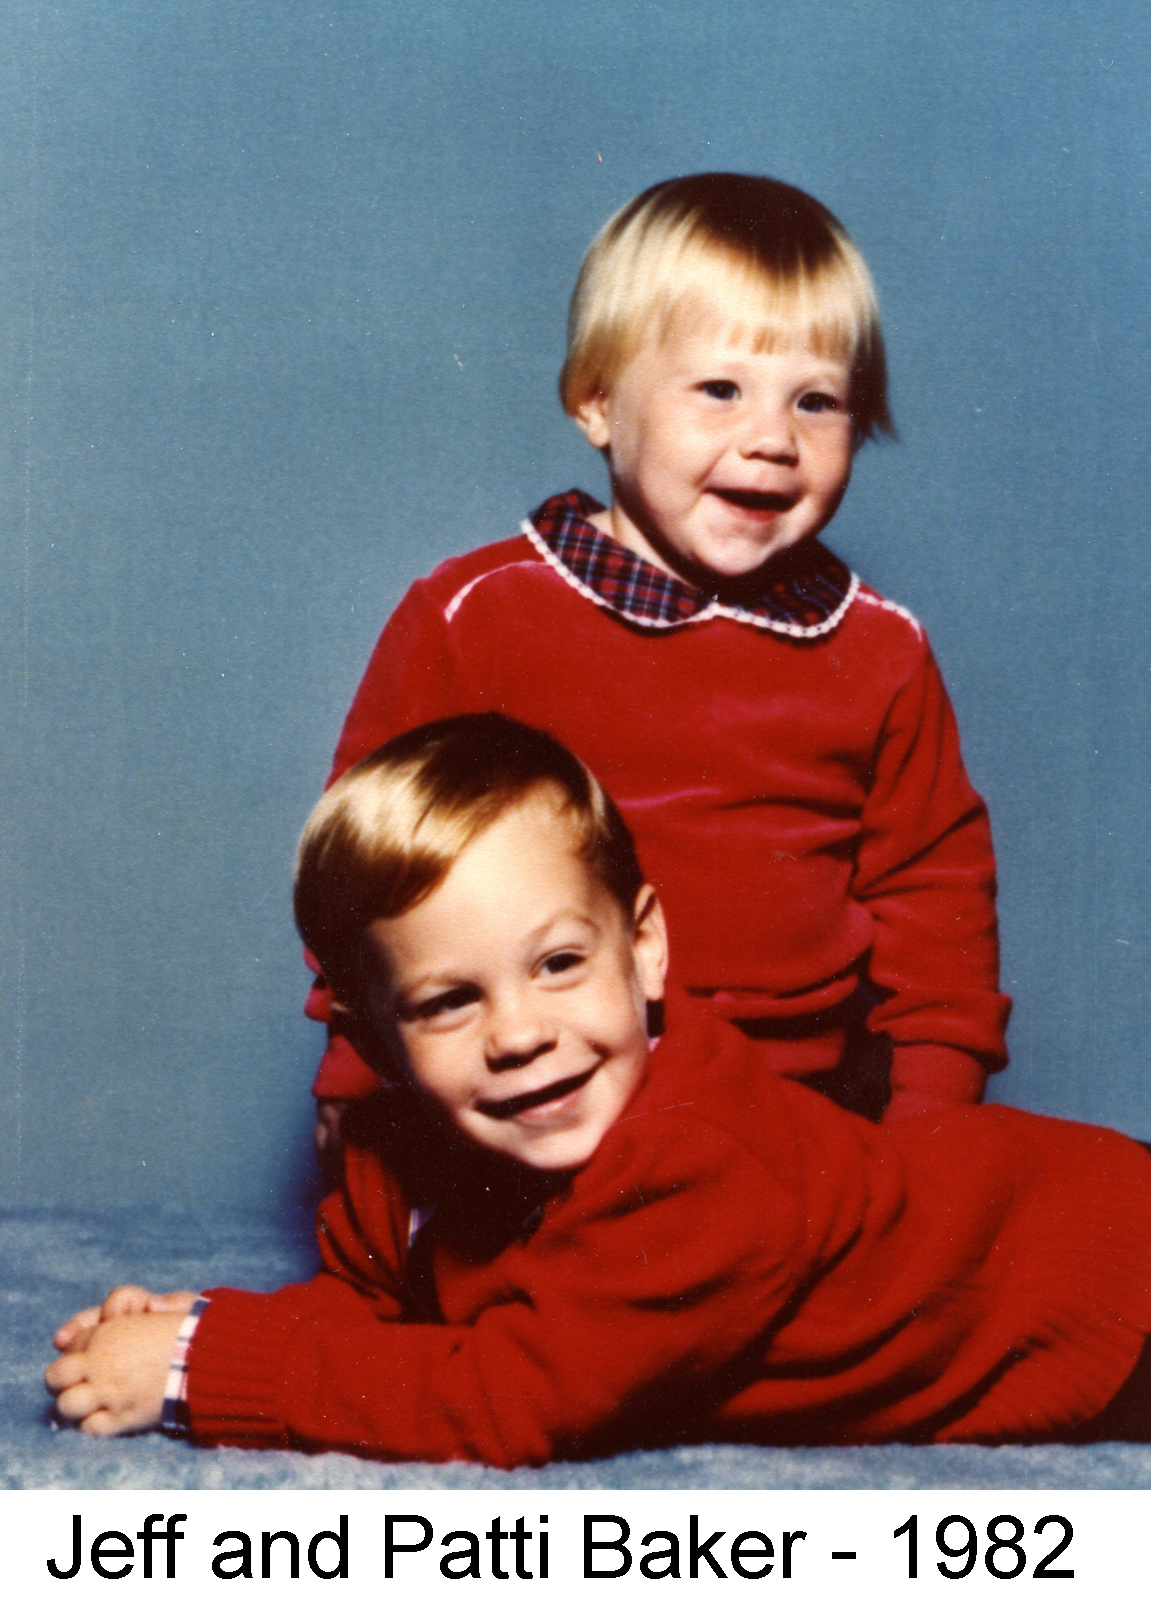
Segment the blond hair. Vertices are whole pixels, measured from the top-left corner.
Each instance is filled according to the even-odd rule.
[[[550,792],[558,813],[570,821],[580,855],[630,919],[643,879],[632,839],[617,809],[588,769],[549,734],[493,712],[458,716],[423,725],[391,741],[342,776],[323,796],[304,827],[297,858],[294,903],[298,930],[338,993],[353,1002],[359,998],[361,952],[367,927],[375,920],[394,918],[411,909],[439,885],[468,845],[501,815],[537,793]]]
[[[885,355],[875,292],[865,261],[838,220],[817,200],[795,187],[767,178],[714,172],[673,179],[649,188],[613,216],[594,239],[581,267],[570,306],[567,354],[558,385],[564,409],[573,416],[587,400],[609,391],[623,369],[645,343],[662,341],[677,322],[721,318],[765,352],[799,341],[818,354],[844,360],[851,372],[851,405],[856,443],[894,430],[888,405]]]

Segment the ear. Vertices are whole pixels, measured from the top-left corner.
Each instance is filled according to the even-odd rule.
[[[663,998],[668,962],[667,928],[662,907],[654,888],[646,883],[637,896],[633,916],[633,946],[641,984],[646,1001],[658,1001]]]
[[[591,445],[601,451],[608,450],[610,442],[609,398],[602,392],[597,392],[579,403],[573,412],[574,418]]]

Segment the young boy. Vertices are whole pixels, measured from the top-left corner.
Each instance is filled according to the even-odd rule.
[[[335,752],[333,778],[394,734],[449,713],[496,709],[551,731],[590,765],[619,803],[670,918],[673,978],[715,1011],[767,1042],[773,1065],[875,1118],[886,1103],[886,1049],[891,1043],[889,1120],[980,1099],[987,1073],[1004,1066],[1008,999],[999,993],[992,847],[986,812],[963,770],[952,712],[924,635],[912,616],[863,585],[817,538],[845,494],[855,447],[889,426],[882,338],[868,270],[841,225],[812,197],[773,180],[709,173],[654,186],[610,221],[590,249],[574,293],[562,403],[608,462],[611,509],[576,491],[547,501],[517,537],[447,562],[412,588],[381,635]],[[377,1084],[336,1026],[315,1086],[322,1115]],[[322,980],[309,1002],[312,1016],[328,1017]]]
[[[391,743],[332,787],[304,829],[295,892],[300,931],[327,970],[347,1026],[366,1060],[399,1076],[350,1115],[345,1181],[320,1207],[321,1275],[267,1296],[220,1289],[204,1300],[127,1288],[61,1327],[46,1380],[63,1417],[98,1435],[157,1424],[167,1392],[196,1440],[510,1466],[684,1442],[833,1443],[1136,1436],[1126,1407],[1150,1408],[1139,1363],[1151,1325],[1151,1156],[1116,1133],[993,1107],[955,1109],[881,1128],[772,1073],[762,1049],[681,995],[668,998],[665,1030],[648,1052],[667,959],[663,916],[621,818],[587,771],[550,737],[491,713],[429,724]]]

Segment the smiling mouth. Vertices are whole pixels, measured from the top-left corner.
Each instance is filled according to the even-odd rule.
[[[526,1111],[549,1104],[583,1087],[597,1071],[594,1067],[584,1072],[558,1081],[541,1089],[530,1091],[503,1101],[477,1103],[477,1110],[489,1118],[496,1120],[506,1120]]]
[[[739,489],[718,488],[711,491],[716,496],[728,503],[750,511],[787,512],[797,503],[795,497],[778,493]]]

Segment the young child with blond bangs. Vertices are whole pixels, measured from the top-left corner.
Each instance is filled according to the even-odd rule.
[[[545,501],[516,537],[447,562],[412,587],[383,632],[343,728],[331,778],[409,726],[456,712],[497,709],[554,732],[603,779],[627,818],[672,925],[672,977],[706,1007],[765,1042],[774,1066],[873,1118],[897,1119],[981,1099],[987,1074],[1004,1066],[1008,999],[999,992],[994,863],[987,813],[963,769],[953,714],[924,633],[912,615],[865,585],[818,538],[845,494],[856,449],[890,429],[884,351],[874,291],[864,260],[840,224],[813,197],[772,179],[705,173],[652,186],[609,221],[591,247],[574,288],[562,404],[608,463],[610,508],[575,490]],[[322,1147],[336,1129],[342,1104],[377,1085],[335,1020],[316,1082]],[[310,1015],[330,1020],[323,978],[309,999]]]
[[[827,1444],[1038,1441],[1151,1437],[1151,1156],[1117,1133],[997,1107],[956,1107],[880,1127],[775,1074],[765,1051],[679,992],[663,997],[668,946],[662,912],[622,819],[588,771],[550,737],[496,713],[436,721],[394,741],[339,779],[304,828],[295,904],[302,935],[329,975],[345,1027],[366,1062],[391,1080],[348,1114],[344,1182],[319,1208],[320,1275],[267,1296],[228,1289],[158,1296],[127,1286],[60,1327],[46,1379],[62,1418],[97,1436],[164,1425],[204,1443],[344,1450],[366,1457],[515,1466],[686,1443]]]

